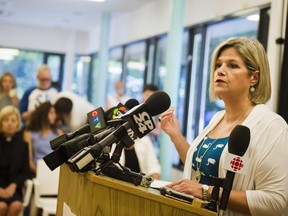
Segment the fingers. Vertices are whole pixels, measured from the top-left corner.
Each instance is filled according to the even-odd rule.
[[[160,117],[158,119],[160,122],[165,119],[167,119],[167,117],[171,117],[172,116],[174,111],[174,107],[170,107],[169,109],[162,113]]]
[[[174,107],[171,107],[168,109],[164,112],[163,112],[161,116],[164,117],[167,115],[171,115],[174,111]]]
[[[164,187],[166,187],[171,188],[182,183],[183,181],[183,179],[176,181],[169,184]]]

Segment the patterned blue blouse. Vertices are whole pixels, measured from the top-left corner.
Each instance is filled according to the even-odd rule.
[[[193,155],[192,163],[192,167],[195,171],[199,169],[201,174],[200,183],[203,184],[210,184],[210,176],[218,177],[219,160],[223,150],[226,145],[227,145],[229,137],[227,137],[216,139],[205,137],[196,149]]]

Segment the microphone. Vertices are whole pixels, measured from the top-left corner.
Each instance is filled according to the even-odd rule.
[[[128,109],[129,110],[138,105],[139,105],[139,103],[136,99],[132,98],[128,100],[127,100],[125,104],[125,105]]]
[[[129,99],[124,105],[120,103],[115,107],[113,107],[106,111],[106,112],[100,107],[88,113],[87,114],[88,124],[83,125],[82,127],[73,132],[67,133],[68,134],[63,134],[55,138],[50,141],[50,145],[53,150],[55,150],[62,144],[76,137],[85,133],[95,133],[102,130],[102,129],[107,127],[106,122],[108,121],[106,120],[111,120],[120,115],[121,115],[125,114],[128,110],[139,104],[139,102],[135,99]]]
[[[109,135],[99,142],[91,146],[86,147],[78,152],[68,160],[68,162],[72,171],[77,171],[86,170],[85,167],[90,164],[92,160],[96,159],[101,153],[104,147],[112,144],[117,141],[124,141],[126,138],[125,145],[131,145],[131,135],[129,137],[127,131],[130,127],[137,137],[141,138],[146,135],[155,128],[155,126],[150,113],[153,115],[158,115],[163,112],[167,110],[170,106],[171,100],[167,93],[161,91],[157,91],[150,96],[145,103],[143,103],[135,107],[120,117],[124,122],[124,123],[117,127],[115,131]],[[162,106],[157,106],[158,103]],[[127,139],[128,136],[130,139]]]
[[[152,116],[155,116],[160,114],[167,110],[170,106],[171,102],[170,98],[166,92],[162,91],[155,91],[146,101],[146,102],[140,104],[131,109],[125,114],[120,117],[124,122],[129,122],[131,128],[135,133],[137,137],[142,138],[155,128],[155,125],[153,121]]]
[[[220,202],[219,209],[222,210],[226,210],[235,175],[235,172],[240,173],[239,171],[244,167],[247,171],[248,164],[247,159],[245,164],[245,159],[241,158],[245,153],[248,147],[250,140],[250,130],[248,127],[241,125],[237,125],[232,131],[229,137],[228,146],[228,157],[225,158],[227,159],[229,157],[233,159],[224,164],[229,167],[230,167],[227,171],[226,176],[223,183],[223,190]]]
[[[106,127],[105,113],[103,109],[100,107],[96,109],[91,111],[92,112],[87,113],[88,124],[83,125],[82,127],[73,132],[67,133],[68,134],[63,134],[55,138],[50,141],[50,145],[53,150],[55,150],[60,147],[59,146],[68,141],[80,135],[87,133],[93,133],[98,131]]]
[[[88,113],[87,114],[89,124],[86,124],[79,129],[73,132],[66,134],[61,135],[50,141],[51,148],[56,151],[54,151],[44,157],[43,158],[48,167],[53,170],[65,162],[71,157],[83,148],[96,143],[111,133],[116,129],[109,127],[110,125],[106,124],[106,119],[112,119],[124,114],[129,110],[126,107],[131,108],[140,103],[135,99],[129,99],[124,105],[120,103],[117,106],[110,109],[106,112],[100,107]],[[129,130],[128,134],[134,137],[134,132]],[[102,129],[107,128],[106,131]],[[117,126],[120,124],[118,122]],[[96,135],[92,135],[96,133]]]

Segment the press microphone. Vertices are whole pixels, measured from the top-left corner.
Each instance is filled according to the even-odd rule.
[[[106,124],[107,120],[112,120],[112,119],[124,114],[131,108],[132,108],[140,103],[135,99],[129,99],[124,105],[120,103],[115,107],[113,107],[106,111],[106,112],[100,107],[91,111],[92,112],[87,113],[88,123],[90,124],[86,124],[77,130],[73,132],[66,134],[61,135],[50,141],[50,146],[54,151],[44,157],[43,158],[48,167],[53,170],[65,162],[71,157],[83,148],[96,143],[105,137],[113,132],[116,128],[111,128],[111,125]],[[127,131],[131,137],[135,135],[133,131]],[[120,124],[118,122],[117,126]]]
[[[127,143],[130,141],[127,138],[127,130],[131,128],[135,133],[137,137],[141,138],[146,135],[155,128],[152,116],[158,115],[167,110],[170,106],[171,100],[167,93],[163,91],[157,91],[148,98],[145,103],[140,104],[127,112],[119,118],[125,122],[121,125],[112,133],[99,142],[91,146],[85,148],[81,150],[73,156],[68,160],[69,165],[73,172],[74,171],[81,172],[90,162],[98,157],[105,146],[110,145],[115,142],[120,140],[123,141],[125,137]]]
[[[59,146],[68,141],[80,135],[87,133],[94,133],[106,127],[106,123],[105,114],[104,110],[100,107],[95,109],[88,113],[87,112],[87,116],[88,124],[86,124],[81,127],[73,132],[67,133],[68,134],[65,133],[51,140],[50,143],[52,150],[56,150]]]
[[[155,128],[155,125],[153,121],[152,116],[155,116],[160,114],[167,110],[170,106],[171,102],[170,98],[166,92],[162,91],[156,91],[143,103],[140,104],[131,109],[125,114],[119,117],[125,122],[128,122],[131,128],[135,133],[138,138],[142,138]]]
[[[84,125],[75,131],[73,132],[63,134],[51,140],[50,143],[52,150],[56,150],[60,145],[80,135],[87,133],[97,133],[97,132],[102,130],[107,127],[106,122],[115,118],[120,115],[121,115],[125,114],[128,110],[139,104],[139,102],[135,99],[129,99],[124,105],[120,103],[115,107],[110,108],[110,109],[105,112],[104,111],[101,107],[95,109],[88,113],[87,114],[87,118],[88,122],[89,123]]]
[[[139,105],[139,103],[136,99],[132,98],[128,100],[125,102],[125,105],[129,110],[133,108],[138,105]]]
[[[250,140],[250,129],[247,127],[243,125],[237,125],[232,131],[229,137],[228,146],[228,153],[226,159],[225,158],[224,168],[226,167],[227,171],[226,176],[223,183],[223,190],[220,202],[219,209],[220,210],[226,210],[231,191],[233,184],[235,173],[245,174],[240,170],[247,170],[248,166],[248,161],[241,157],[245,154],[245,153],[248,147]]]

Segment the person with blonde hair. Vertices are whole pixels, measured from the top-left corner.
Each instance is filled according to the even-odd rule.
[[[247,175],[236,173],[224,215],[238,216],[249,215],[273,216],[288,215],[288,171],[286,167],[288,163],[288,129],[287,124],[283,118],[269,109],[265,103],[269,100],[271,93],[271,86],[269,64],[265,50],[258,40],[245,37],[227,39],[215,49],[212,57],[210,77],[210,94],[212,99],[222,99],[225,105],[225,109],[215,114],[208,125],[190,145],[180,131],[180,124],[171,110],[166,111],[161,117],[161,128],[169,135],[179,154],[184,165],[183,179],[167,185],[168,187],[204,200],[209,201],[214,186],[210,184],[211,176],[223,178],[226,176],[225,163],[225,157],[228,153],[228,142],[231,131],[238,125],[246,126],[250,131],[250,141],[244,157],[250,158],[250,164],[247,168]],[[217,201],[222,199],[223,192],[222,187]]]
[[[0,111],[4,106],[9,105],[13,105],[17,108],[19,104],[19,100],[17,95],[16,86],[16,81],[14,75],[10,72],[5,72],[1,75],[0,80]]]
[[[17,108],[12,105],[8,105],[3,108],[0,112],[0,215],[17,216],[22,210],[22,204],[23,196],[22,191],[24,184],[25,180],[30,177],[29,167],[28,152],[28,147],[27,143],[23,140],[23,136],[20,131],[21,127],[21,119],[20,114]]]
[[[23,121],[27,121],[30,118],[31,114],[35,109],[38,106],[42,103],[48,101],[55,100],[53,99],[57,97],[58,90],[52,86],[51,75],[51,71],[49,67],[50,66],[44,64],[44,65],[40,66],[37,71],[37,78],[38,82],[37,86],[30,87],[30,88],[25,91],[23,96],[20,101],[20,111],[22,118]]]

